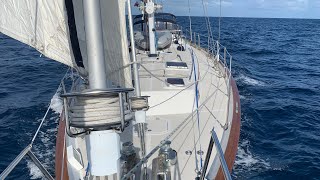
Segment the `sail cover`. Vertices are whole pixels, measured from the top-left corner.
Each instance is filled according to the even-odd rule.
[[[83,0],[0,0],[0,32],[24,43],[36,49],[45,56],[79,70],[82,75],[87,75],[86,70],[88,66],[88,62],[86,50],[86,42],[84,22]],[[100,2],[103,31],[106,71],[108,75],[107,78],[117,85],[122,86],[131,82],[129,69],[117,71],[124,65],[129,63],[128,43],[127,38],[125,8],[125,0],[104,0]]]

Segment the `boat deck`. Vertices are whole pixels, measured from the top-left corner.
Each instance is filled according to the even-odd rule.
[[[195,178],[197,174],[203,164],[211,136],[212,129],[215,130],[222,146],[225,150],[227,144],[230,131],[229,127],[231,122],[227,120],[229,114],[232,118],[233,106],[228,110],[228,75],[225,74],[225,69],[204,51],[186,44],[185,51],[177,51],[177,44],[173,44],[168,50],[161,52],[158,58],[150,57],[146,54],[142,52],[137,54],[137,60],[141,62],[141,67],[139,69],[142,96],[150,96],[149,103],[150,108],[147,113],[146,151],[149,152],[174,130],[180,124],[184,121],[186,122],[182,128],[170,138],[172,148],[177,151],[178,159],[178,164],[176,167],[176,173],[178,179],[186,179]],[[174,69],[167,66],[167,62],[185,62],[187,65],[187,69],[178,68]],[[168,78],[181,78],[184,82],[184,86],[176,86],[166,83]],[[195,79],[193,69],[196,69],[196,74],[198,81],[198,105],[199,121],[197,117],[197,107],[195,99]],[[135,130],[133,140],[135,147],[140,147],[138,133]],[[210,161],[210,166],[215,160],[216,151],[214,147]],[[218,168],[213,168],[209,170],[212,177],[216,175]],[[195,67],[193,67],[192,50],[194,54],[194,61]],[[152,161],[148,161],[148,166],[151,168]],[[232,95],[231,92],[230,104],[233,104]],[[157,154],[150,158],[151,159],[155,158]],[[185,152],[190,152],[191,150],[192,154]]]
[[[147,126],[145,143],[146,147],[146,154],[153,150],[163,140],[167,138],[171,143],[170,147],[177,152],[177,162],[171,169],[171,178],[176,179],[193,179],[198,176],[203,165],[211,136],[211,132],[213,128],[217,135],[228,162],[229,170],[232,166],[235,156],[239,134],[240,123],[237,122],[236,127],[232,126],[234,118],[240,119],[239,98],[236,86],[233,82],[229,92],[229,77],[228,72],[222,64],[202,49],[193,46],[188,43],[182,42],[186,51],[177,51],[178,44],[172,44],[170,48],[160,53],[159,57],[150,57],[144,52],[138,50],[137,59],[139,63],[139,71],[141,90],[142,96],[149,96],[149,109],[146,113]],[[140,148],[140,139],[134,121],[120,135],[121,144],[128,141],[133,142],[137,154],[142,158]],[[220,169],[220,162],[215,148],[213,147],[206,177],[209,179],[224,178]],[[66,147],[72,145],[73,149],[78,149],[82,155],[87,154],[86,145],[86,139],[82,136],[75,138],[66,138]],[[75,170],[68,165],[69,179],[82,179],[86,174],[86,168]],[[157,152],[151,156],[147,162],[147,168],[149,179],[153,179],[152,174],[152,168],[153,160],[159,156]],[[89,164],[86,156],[82,156],[83,165]],[[198,97],[198,104],[195,98]],[[103,179],[107,177],[99,177]]]

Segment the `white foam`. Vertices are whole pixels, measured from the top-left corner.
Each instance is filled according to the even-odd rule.
[[[63,107],[63,102],[60,96],[61,90],[61,88],[59,88],[54,96],[52,97],[51,102],[50,108],[56,113],[59,114],[61,114]]]
[[[45,179],[41,171],[40,170],[32,161],[28,160],[27,161],[27,166],[29,170],[30,178],[31,179]]]
[[[52,160],[54,159],[55,141],[55,133],[51,133],[53,128],[49,129],[48,129],[43,132],[40,131],[38,139],[39,137],[41,141],[41,143],[33,144],[33,151],[36,156],[40,161],[45,168],[49,171],[50,170],[54,170],[54,163]],[[29,170],[30,174],[30,179],[38,179],[40,178],[45,179],[42,173],[35,164],[31,161],[27,160],[27,166]]]
[[[255,79],[249,77],[242,74],[237,78],[235,79],[240,80],[244,83],[248,85],[257,86],[265,86],[265,83],[261,81],[259,81]]]
[[[56,112],[54,113],[49,113],[50,118],[46,121],[44,123],[33,146],[33,151],[36,156],[40,161],[45,168],[50,172],[54,172],[54,161],[55,152],[54,154],[55,149],[56,135],[57,127],[57,123],[56,123],[59,119],[59,115],[55,113],[59,113],[59,109],[53,109],[59,107],[57,106],[51,106],[51,110],[52,109]],[[29,170],[30,178],[31,179],[45,179],[45,178],[42,173],[38,168],[32,161],[28,160],[27,161],[27,166]],[[57,97],[59,97],[58,93],[54,95],[57,96],[52,98],[54,102],[53,105],[55,105],[59,104],[57,100]]]
[[[261,158],[256,155],[253,155],[249,149],[249,141],[247,140],[245,140],[241,142],[238,148],[235,164],[236,165],[238,170],[243,171],[249,171],[261,169],[267,169],[271,168],[270,163],[265,160]],[[236,170],[235,174],[237,172]]]
[[[246,97],[242,95],[240,95],[240,99],[246,99]]]
[[[251,153],[252,152],[246,153],[244,149],[240,148],[238,150],[237,159],[235,163],[238,165],[243,166],[249,167],[259,162],[259,160],[254,158]]]

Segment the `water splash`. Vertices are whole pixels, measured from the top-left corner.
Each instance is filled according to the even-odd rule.
[[[54,173],[54,164],[56,136],[58,122],[60,117],[59,117],[61,112],[62,112],[63,105],[62,101],[60,97],[61,88],[60,87],[52,98],[50,107],[52,111],[49,113],[47,119],[45,120],[33,147],[33,151],[43,165],[49,172],[49,173],[53,175]],[[27,166],[29,170],[30,179],[45,179],[45,178],[42,173],[38,168],[32,161],[28,160],[27,161]],[[37,120],[40,122],[41,120],[42,119]]]
[[[243,140],[239,145],[234,168],[238,170],[234,172],[236,175],[242,172],[251,171],[257,171],[266,169],[270,169],[271,167],[270,163],[254,154],[249,150],[250,145],[248,140]]]
[[[27,166],[29,170],[30,174],[30,179],[42,179],[44,180],[45,178],[43,174],[42,174],[40,170],[32,161],[28,160],[27,161]]]
[[[242,74],[240,74],[240,76],[235,79],[238,81],[240,81],[244,83],[245,84],[253,86],[265,86],[266,84],[264,82],[260,81],[257,80],[249,77]]]
[[[60,86],[57,90],[57,91],[54,95],[51,100],[51,104],[50,107],[55,113],[60,114],[61,114],[63,107],[63,102],[60,96],[62,88]]]
[[[245,96],[241,95],[240,94],[240,99],[246,100],[245,99],[247,98]]]

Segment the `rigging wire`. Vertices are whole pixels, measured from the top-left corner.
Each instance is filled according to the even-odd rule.
[[[51,104],[49,104],[46,112],[42,119],[40,124],[37,129],[32,139],[30,144],[32,145],[34,142],[44,122],[52,106],[52,102],[49,103]],[[56,95],[61,89],[62,83],[60,83],[55,93]],[[67,72],[65,74],[62,79],[62,80],[66,78],[69,73],[69,72],[71,68],[68,68]]]
[[[205,19],[208,33],[208,50],[209,48],[209,47],[213,46],[212,50],[213,48],[214,50],[214,46],[215,42],[214,44],[213,33],[211,28],[211,24],[208,16],[206,3],[205,4],[204,0],[202,0],[202,3],[204,14]]]
[[[185,119],[174,129],[170,132],[168,136],[161,141],[160,144],[153,148],[145,157],[141,159],[139,163],[137,163],[135,167],[130,170],[122,179],[124,179],[128,177],[134,173],[138,168],[140,166],[150,158],[159,148],[163,146],[165,141],[171,139],[169,138],[173,137],[172,141],[176,138],[178,134],[182,131],[191,120],[193,121],[193,116],[197,113],[194,109],[194,105],[193,105],[193,109],[191,114]],[[202,81],[209,72],[210,64],[209,66],[209,61],[206,61],[207,65],[207,69],[204,75],[200,76],[199,65],[198,57],[197,56],[195,52],[192,57],[197,59],[197,62],[198,68],[195,67],[195,64],[192,69],[198,69],[198,77],[196,71],[194,74],[196,77],[196,81],[190,84],[186,87],[169,98],[151,107],[150,108],[150,109],[160,105],[168,101],[195,84]],[[218,85],[217,89],[203,100],[197,109],[198,111],[205,107],[206,103],[212,98],[214,94],[216,94],[219,89],[220,91],[220,85]],[[141,67],[146,70],[146,72],[150,74],[153,77],[160,81],[165,82],[165,81],[150,71],[143,65],[139,61],[140,67]],[[198,140],[193,143],[198,143],[201,145],[198,137]],[[198,130],[200,133],[200,135],[204,132],[199,129]],[[122,68],[129,66],[130,65],[126,65]],[[193,104],[196,104],[194,99]],[[175,138],[173,135],[176,134]],[[200,96],[194,96],[196,97],[194,98],[198,97]],[[196,163],[196,167],[198,166]],[[195,146],[194,149],[196,149]]]
[[[191,13],[190,0],[188,0],[188,4],[189,14],[189,23],[190,37],[191,41],[193,41],[192,36],[192,26]]]
[[[134,173],[138,170],[138,166],[139,167],[149,159],[158,149],[164,145],[166,141],[170,139],[181,127],[185,125],[186,122],[191,122],[189,121],[193,118],[189,118],[196,112],[191,112],[193,113],[190,113],[188,117],[187,117],[174,129],[156,146],[143,158],[126,174],[122,177],[122,180],[124,180],[131,176]],[[199,107],[199,109],[203,108],[204,106],[209,100],[216,92],[217,91],[215,91],[203,101]]]
[[[218,32],[219,30],[218,35],[218,42],[220,42],[220,36],[221,32],[220,34],[221,30],[221,15],[222,11],[221,6],[221,0],[220,1],[220,5],[219,3],[220,6],[220,10],[219,19],[219,23],[218,27],[219,25],[219,29]]]

